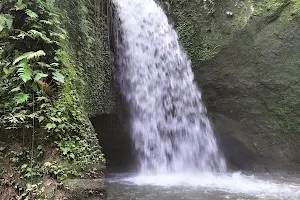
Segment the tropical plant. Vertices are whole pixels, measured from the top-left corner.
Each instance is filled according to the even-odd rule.
[[[9,134],[9,138],[19,141],[23,145],[21,150],[8,152],[7,157],[10,157],[16,171],[23,182],[16,187],[21,193],[22,199],[36,199],[41,194],[37,190],[44,175],[50,176],[60,181],[69,176],[80,176],[80,170],[74,170],[73,166],[79,169],[84,169],[90,164],[104,159],[97,145],[97,139],[91,135],[91,126],[85,115],[80,101],[81,97],[80,89],[83,81],[77,73],[83,71],[79,66],[74,67],[70,57],[67,32],[61,23],[52,1],[34,0],[8,0],[1,3],[0,26],[0,134]],[[66,162],[72,162],[72,165],[64,165],[55,161],[43,163],[44,150],[51,148],[58,148]],[[25,143],[25,139],[30,142]]]

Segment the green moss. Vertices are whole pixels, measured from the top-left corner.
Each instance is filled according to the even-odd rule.
[[[300,9],[300,1],[298,0],[275,0],[269,1],[255,0],[253,1],[254,9],[254,14],[257,15],[262,15],[260,14],[266,15],[269,13],[275,12],[278,9],[282,6],[286,4],[291,4],[291,8],[289,11],[289,15],[291,16],[287,16],[290,20],[294,18],[290,17],[294,15],[299,15]]]
[[[300,12],[300,0],[291,0],[292,4],[293,2],[293,7],[292,14],[299,14]]]
[[[287,1],[285,0],[264,0],[266,1],[260,0],[255,0],[253,1],[254,7],[254,14],[258,15],[261,14],[265,14],[267,12],[273,12],[277,9],[283,4]]]
[[[64,1],[60,2],[64,17],[72,20],[66,21],[66,27],[69,33],[70,41],[77,41],[70,43],[73,64],[81,67],[84,71],[82,74],[86,83],[85,88],[85,108],[89,114],[89,116],[105,113],[111,113],[114,108],[112,78],[112,56],[110,55],[108,38],[109,38],[108,28],[106,18],[107,13],[104,8],[106,1],[100,2],[93,0],[88,1],[80,0],[73,0],[66,2]],[[71,7],[75,9],[68,9]]]
[[[287,0],[272,1],[254,0],[246,0],[237,2],[227,1],[211,1],[193,0],[189,1],[177,0],[169,0],[169,5],[165,8],[178,33],[180,41],[183,46],[186,50],[189,56],[193,62],[209,60],[219,53],[220,50],[230,44],[234,38],[236,34],[243,31],[253,16],[267,17],[268,22],[282,15],[281,19],[285,24],[288,19],[288,21],[293,19],[295,14],[299,13],[300,4],[300,0],[291,0],[291,5],[286,9]],[[233,13],[233,17],[227,16],[227,12]]]
[[[170,7],[167,13],[168,13],[171,19],[175,23],[175,27],[178,33],[180,41],[183,46],[186,50],[193,62],[208,60],[214,57],[224,46],[228,45],[233,38],[236,32],[243,29],[252,15],[252,5],[250,0],[246,0],[238,3],[237,6],[234,2],[228,1],[227,2],[194,0],[190,1],[170,0]],[[226,16],[228,11],[233,13],[233,17]]]

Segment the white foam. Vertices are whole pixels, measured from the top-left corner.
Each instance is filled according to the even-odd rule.
[[[127,178],[122,178],[117,181],[129,184],[142,185],[147,185],[167,187],[183,186],[194,190],[196,189],[200,189],[212,191],[216,190],[230,193],[241,194],[245,194],[260,197],[274,197],[288,199],[300,199],[300,183],[283,183],[278,181],[274,181],[263,180],[259,179],[254,176],[247,176],[240,173],[232,173],[220,174],[205,173],[201,174],[173,174],[157,175],[153,176],[141,175],[134,176]]]

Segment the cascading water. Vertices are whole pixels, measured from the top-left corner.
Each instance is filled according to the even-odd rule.
[[[220,153],[207,116],[206,110],[201,101],[201,94],[195,83],[190,62],[178,42],[178,35],[168,22],[167,17],[161,8],[152,0],[114,0],[120,22],[120,28],[122,42],[118,46],[118,67],[117,78],[123,95],[128,103],[131,114],[132,135],[136,149],[139,154],[139,160],[142,173],[165,173],[204,172],[226,172],[226,164]]]

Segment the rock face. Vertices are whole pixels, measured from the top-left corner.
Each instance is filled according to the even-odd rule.
[[[189,53],[194,65],[195,78],[201,88],[205,102],[217,135],[224,150],[229,163],[236,167],[244,169],[253,169],[259,166],[265,168],[281,168],[291,164],[293,166],[300,163],[300,53],[300,20],[298,12],[300,6],[298,1],[256,1],[233,1],[227,0],[211,2],[207,6],[201,1],[193,0],[188,2],[175,1],[164,3],[177,28],[183,45]],[[190,25],[183,24],[185,21],[192,21]],[[203,12],[195,12],[201,8]]]
[[[70,192],[71,196],[70,195],[69,199],[76,200],[80,200],[84,199],[89,200],[100,200],[105,199],[107,198],[106,189],[106,182],[102,179],[74,179],[65,184],[70,188]]]

